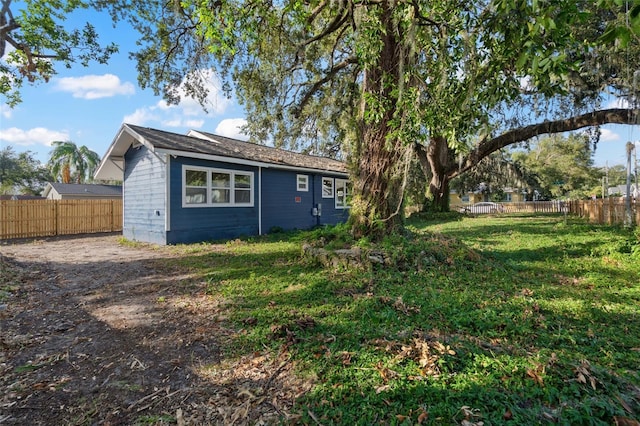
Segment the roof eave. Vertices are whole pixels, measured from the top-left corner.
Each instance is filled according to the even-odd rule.
[[[124,155],[134,142],[138,141],[152,151],[156,151],[154,145],[147,140],[132,129],[128,124],[123,123],[106,152],[94,174],[94,179],[99,180],[117,180],[122,181],[124,178],[124,169],[118,165],[115,161],[124,162]]]
[[[336,174],[343,176],[348,176],[347,172],[340,171],[336,170],[312,168],[281,164],[256,161],[239,158],[209,154],[191,152],[179,150],[174,150],[158,148],[155,152],[175,156],[216,161],[234,164],[266,168],[270,168],[293,171],[297,171],[311,173],[317,173],[322,172]]]

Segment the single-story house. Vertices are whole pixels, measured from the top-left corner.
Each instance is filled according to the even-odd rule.
[[[613,196],[620,195],[626,198],[627,194],[627,188],[626,184],[624,185],[620,185],[613,187],[609,187],[607,192],[608,196]],[[629,188],[631,197],[635,199],[640,197],[640,188],[636,188],[636,185],[632,183]]]
[[[5,201],[5,200],[9,201],[22,200],[40,200],[44,199],[44,197],[32,195],[9,194],[8,194],[2,194],[4,195],[0,195],[0,201]]]
[[[42,194],[44,198],[56,200],[79,199],[122,199],[122,187],[118,185],[86,184],[77,184],[57,183],[47,183]]]
[[[450,205],[469,204],[473,204],[481,202],[491,201],[490,192],[488,192],[486,185],[482,184],[474,191],[470,191],[466,193],[459,194],[456,190],[450,190]],[[506,187],[502,189],[502,200],[499,202],[525,202],[525,194],[516,188]]]
[[[319,225],[334,224],[345,221],[348,217],[348,197],[350,190],[346,165],[337,160],[292,152],[203,132],[192,131],[184,135],[127,124],[123,124],[108,149],[95,173],[95,179],[123,181],[123,236],[131,240],[165,244],[185,243],[264,234],[274,230],[305,229]]]

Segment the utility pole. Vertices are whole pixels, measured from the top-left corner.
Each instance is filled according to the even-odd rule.
[[[627,158],[627,170],[626,187],[625,210],[625,214],[624,227],[630,227],[634,224],[632,223],[631,200],[631,154],[634,150],[635,146],[631,141],[626,144]]]
[[[608,165],[608,161],[606,161],[605,166],[605,183],[606,195],[607,199],[609,195],[609,189],[608,191],[609,186],[609,182]]]
[[[635,145],[634,146],[634,154],[635,170],[634,174],[635,178],[636,198],[640,195],[640,188],[638,185],[638,159],[637,155],[638,149],[640,146],[640,141],[636,141]],[[635,201],[638,202],[637,198]]]

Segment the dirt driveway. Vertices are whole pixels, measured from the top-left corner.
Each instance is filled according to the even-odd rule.
[[[168,247],[132,247],[120,245],[116,235],[62,238],[0,244],[0,425],[122,425],[177,424],[181,425],[238,424],[265,424],[296,419],[289,414],[295,398],[309,388],[291,374],[292,366],[285,353],[256,353],[237,359],[226,359],[224,348],[235,332],[225,322],[227,303],[204,294],[205,285],[185,270],[169,270],[166,260],[178,255]]]

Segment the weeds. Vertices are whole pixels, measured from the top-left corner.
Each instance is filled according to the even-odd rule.
[[[299,420],[307,424],[572,424],[603,425],[640,417],[640,263],[637,259],[637,236],[623,229],[592,226],[577,220],[549,217],[438,218],[435,222],[421,215],[410,221],[408,235],[392,236],[377,246],[394,261],[389,265],[360,270],[322,268],[300,261],[300,245],[305,241],[335,249],[354,246],[373,248],[371,241],[351,239],[344,227],[317,229],[309,232],[281,233],[247,241],[229,242],[222,251],[199,250],[183,259],[208,283],[208,294],[228,300],[228,316],[239,330],[228,353],[237,357],[266,348],[289,352],[302,374],[314,380],[315,386],[298,400]]]

